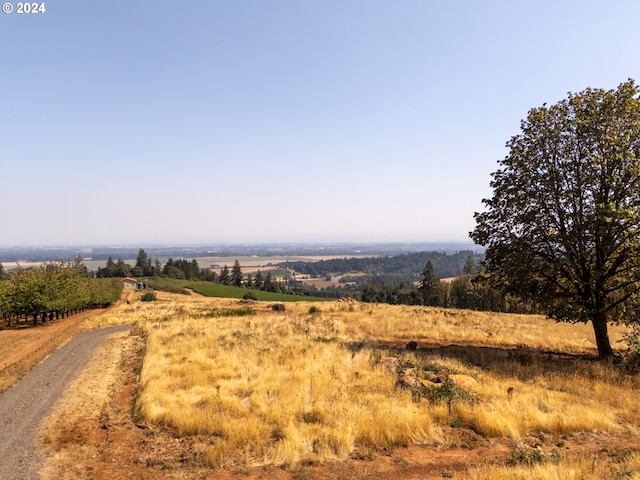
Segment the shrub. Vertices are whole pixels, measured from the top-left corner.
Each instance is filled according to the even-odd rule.
[[[144,302],[149,302],[158,300],[157,299],[157,297],[155,293],[153,292],[146,292],[141,296],[140,300]]]
[[[545,453],[538,447],[528,447],[521,445],[511,451],[511,458],[507,461],[507,465],[512,466],[524,465],[527,466],[543,465],[548,463],[555,464],[559,464],[562,458],[558,450],[554,449],[547,453]]]
[[[258,299],[256,294],[252,291],[248,291],[248,292],[244,294],[242,298],[245,300],[256,300]]]

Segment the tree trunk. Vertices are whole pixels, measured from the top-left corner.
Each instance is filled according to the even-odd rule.
[[[593,317],[592,322],[599,355],[600,358],[608,358],[613,357],[614,354],[610,342],[608,334],[607,315],[603,312],[597,312]]]

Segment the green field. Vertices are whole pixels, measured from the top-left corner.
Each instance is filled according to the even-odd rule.
[[[185,287],[190,289],[199,294],[210,297],[236,298],[241,299],[249,292],[253,292],[257,300],[266,301],[292,302],[301,301],[329,301],[333,299],[299,295],[292,295],[268,292],[257,290],[253,290],[245,288],[229,286],[214,283],[204,282],[191,282],[185,282]]]
[[[300,295],[292,295],[254,290],[241,287],[228,286],[209,282],[189,280],[182,280],[158,277],[146,278],[149,288],[164,291],[175,293],[189,294],[191,290],[204,296],[242,299],[249,292],[253,292],[257,300],[266,301],[292,302],[303,301],[310,301],[314,302],[323,301],[329,301],[334,300],[325,298]]]

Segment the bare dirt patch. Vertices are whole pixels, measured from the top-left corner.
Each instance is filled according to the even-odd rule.
[[[41,326],[16,330],[0,330],[0,392],[4,391],[13,385],[29,371],[33,365],[38,363],[52,351],[66,342],[81,329],[83,314],[62,320],[51,321]]]

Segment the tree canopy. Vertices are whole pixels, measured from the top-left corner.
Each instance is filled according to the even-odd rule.
[[[541,302],[550,316],[560,321],[592,322],[599,354],[602,358],[613,355],[608,334],[608,324],[613,321],[635,321],[635,299],[640,289],[640,109],[639,88],[630,80],[613,90],[587,89],[555,104],[532,109],[521,125],[521,132],[506,143],[510,151],[492,177],[493,197],[483,200],[485,212],[475,214],[476,226],[470,236],[476,243],[487,247],[485,267],[493,281],[509,292]]]

